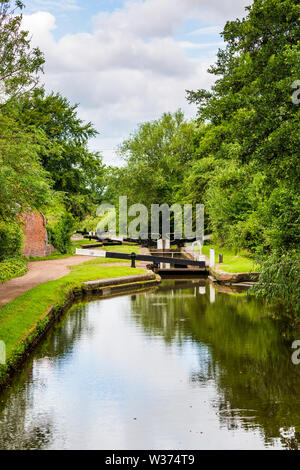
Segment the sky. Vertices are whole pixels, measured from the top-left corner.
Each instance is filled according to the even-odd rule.
[[[100,134],[90,142],[90,148],[101,153],[107,165],[121,165],[117,150],[118,145],[132,133],[140,123],[158,118],[165,112],[174,112],[181,107],[188,119],[195,115],[195,107],[186,103],[186,89],[210,88],[214,79],[207,71],[208,67],[215,62],[217,50],[225,45],[220,34],[227,20],[245,17],[245,6],[250,4],[251,0],[54,0],[25,0],[24,29],[30,31],[33,44],[39,46],[45,55],[46,63],[42,81],[48,91],[59,92],[73,103],[79,103],[78,113],[81,118],[92,122]]]

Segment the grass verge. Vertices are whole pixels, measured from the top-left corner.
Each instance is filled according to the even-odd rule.
[[[219,247],[215,245],[205,245],[202,250],[203,254],[209,257],[209,252],[210,248],[214,248],[216,257],[216,264],[217,268],[225,272],[232,273],[244,273],[257,272],[259,271],[258,266],[255,265],[252,259],[248,257],[246,252],[236,253],[232,250],[223,247]],[[223,254],[223,264],[218,264],[218,258],[219,254]]]
[[[134,253],[138,254],[139,252],[139,246],[132,246],[122,245],[118,246],[114,245],[107,245],[109,246],[105,246],[102,248],[106,251],[124,253],[129,254]]]

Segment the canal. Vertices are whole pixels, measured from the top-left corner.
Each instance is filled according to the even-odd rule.
[[[49,333],[8,389],[0,395],[0,449],[234,449],[297,449],[300,445],[300,367],[291,362],[291,345],[285,341],[279,325],[270,318],[268,310],[261,302],[244,294],[220,292],[208,281],[198,280],[185,281],[173,280],[164,282],[158,288],[138,294],[102,299],[94,299],[89,302],[76,304]]]

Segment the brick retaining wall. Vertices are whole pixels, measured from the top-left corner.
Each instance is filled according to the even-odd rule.
[[[53,246],[48,244],[48,237],[46,227],[46,219],[42,213],[38,212],[32,212],[21,216],[24,223],[23,233],[24,231],[24,247],[22,252],[28,259],[30,256],[34,257],[44,257],[50,255],[53,250],[54,250]]]

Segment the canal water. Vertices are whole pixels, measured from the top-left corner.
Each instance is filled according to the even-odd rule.
[[[142,293],[92,301],[75,305],[49,333],[10,388],[0,395],[0,449],[247,449],[297,449],[300,445],[300,366],[293,365],[291,344],[285,342],[280,326],[271,319],[267,307],[243,294],[218,292],[212,284],[202,280],[186,281],[165,281],[159,288]]]

